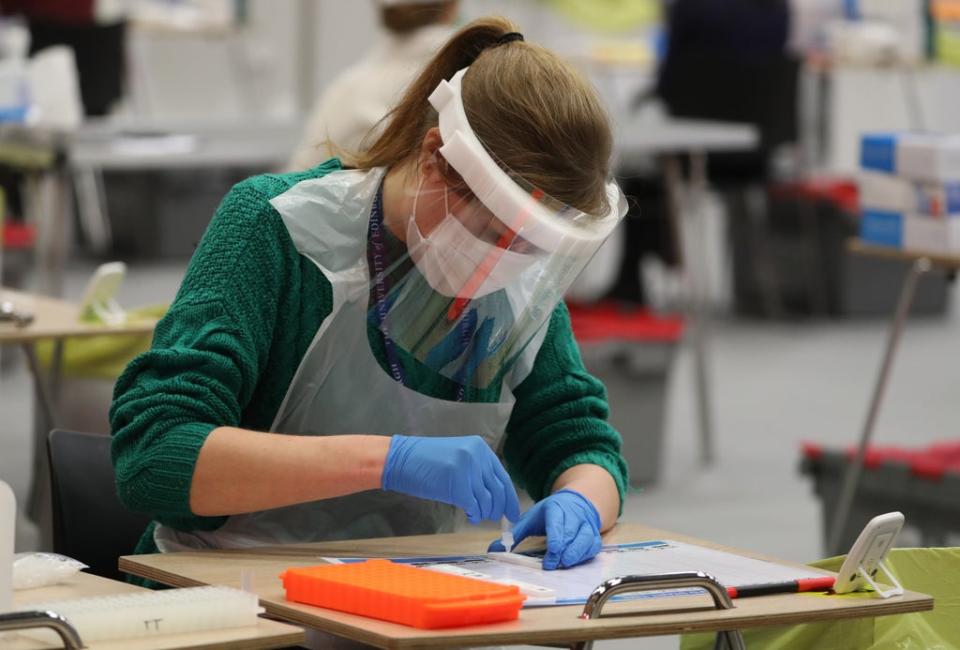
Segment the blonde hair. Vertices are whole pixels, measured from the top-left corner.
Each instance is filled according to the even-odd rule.
[[[470,66],[462,82],[462,99],[469,123],[486,149],[505,169],[557,200],[591,214],[603,214],[609,209],[606,188],[612,144],[609,120],[594,88],[575,70],[546,49],[523,41],[497,42],[504,35],[518,29],[504,18],[485,18],[471,22],[454,35],[410,85],[401,100],[382,120],[386,126],[368,147],[350,158],[361,168],[399,165],[416,158],[427,131],[438,124],[437,112],[428,103],[429,96],[442,79],[449,79],[460,69]]]
[[[410,34],[424,27],[439,23],[447,19],[456,0],[439,0],[435,2],[413,2],[408,4],[382,5],[380,9],[380,20],[385,29],[394,34],[401,36]]]

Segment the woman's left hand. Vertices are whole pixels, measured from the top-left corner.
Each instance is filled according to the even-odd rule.
[[[547,548],[542,565],[544,570],[573,567],[594,557],[601,549],[600,516],[592,502],[580,493],[570,489],[561,489],[536,504],[522,516],[513,529],[514,542],[518,546],[522,540],[531,535],[545,535]],[[488,550],[493,552],[505,550],[499,540],[491,544]]]

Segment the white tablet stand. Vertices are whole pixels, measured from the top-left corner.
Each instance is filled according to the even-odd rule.
[[[81,317],[86,319],[94,317],[109,325],[122,325],[126,319],[126,313],[115,300],[116,293],[125,276],[126,266],[123,262],[112,262],[103,264],[96,270],[88,283],[80,304],[80,311]]]
[[[867,586],[871,587],[877,596],[884,599],[903,594],[904,589],[885,564],[884,559],[888,551],[893,545],[904,522],[904,516],[899,512],[891,512],[874,518],[864,527],[841,566],[834,588],[835,593],[846,593],[863,590]],[[884,590],[876,583],[876,578],[881,569],[894,588]]]

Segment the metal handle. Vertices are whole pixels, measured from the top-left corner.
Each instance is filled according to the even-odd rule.
[[[599,618],[606,602],[615,595],[627,593],[667,589],[690,588],[703,588],[710,594],[717,609],[733,609],[734,605],[727,592],[726,588],[711,576],[703,572],[678,572],[650,575],[630,575],[609,579],[594,589],[587,601],[580,618],[586,620]],[[743,638],[739,631],[719,631],[716,648],[729,648],[733,650],[745,650]],[[592,650],[593,641],[586,641],[571,644],[571,650]]]
[[[59,635],[64,644],[65,650],[78,650],[84,647],[81,639],[77,631],[65,618],[51,611],[19,611],[0,614],[0,632],[43,627],[51,628]]]

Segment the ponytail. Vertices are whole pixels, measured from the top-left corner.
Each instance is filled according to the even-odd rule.
[[[366,150],[353,157],[357,167],[366,168],[383,166],[388,167],[401,163],[417,150],[427,130],[437,124],[437,117],[427,99],[442,80],[448,80],[458,71],[474,62],[483,50],[494,45],[501,36],[517,29],[504,18],[486,18],[471,22],[452,37],[439,51],[407,89],[402,99],[380,122],[386,124],[379,136]]]
[[[381,121],[373,142],[362,151],[347,157],[359,168],[388,167],[405,164],[417,156],[427,131],[438,124],[438,115],[429,103],[429,97],[442,80],[448,80],[458,71],[469,66],[461,87],[464,109],[472,129],[487,151],[508,171],[557,200],[590,214],[605,214],[609,208],[606,189],[612,145],[609,120],[594,88],[574,69],[544,48],[506,35],[519,29],[504,18],[485,18],[471,22],[451,38],[407,89],[400,102]]]

